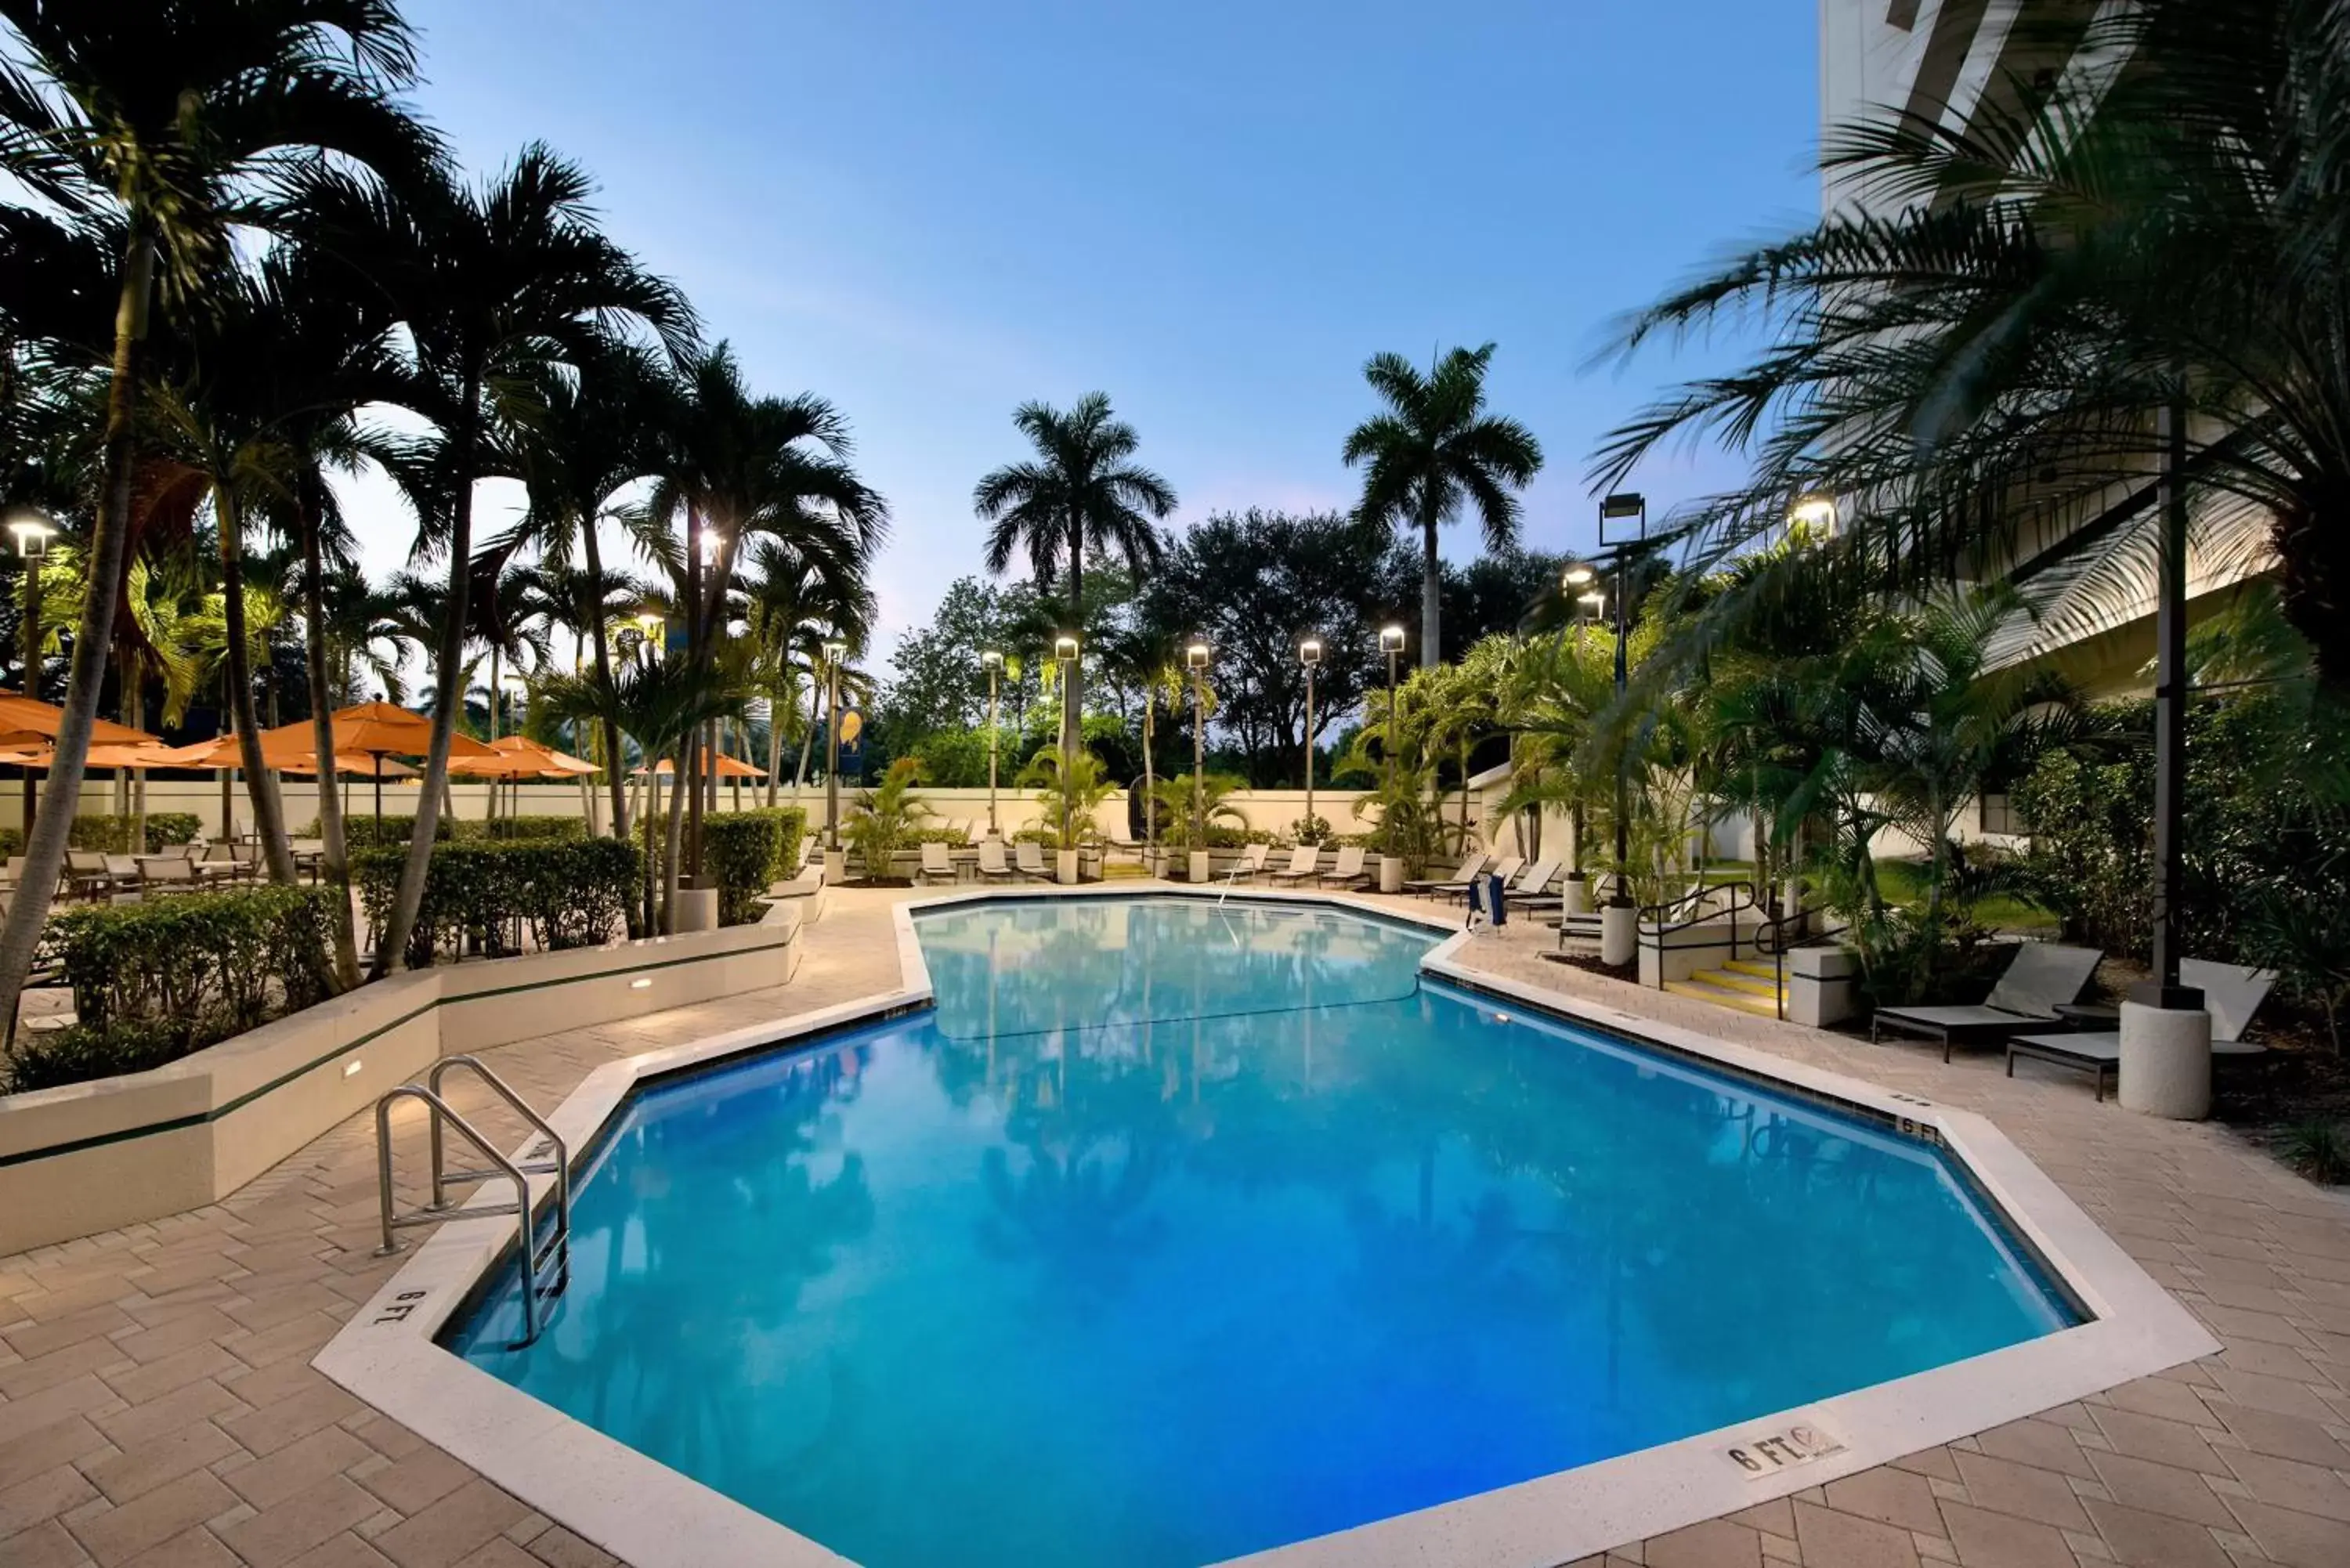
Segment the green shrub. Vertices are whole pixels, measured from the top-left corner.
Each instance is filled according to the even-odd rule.
[[[24,1089],[151,1068],[323,999],[332,990],[332,894],[325,888],[264,887],[62,911],[53,919],[47,938],[75,995],[78,1026],[50,1036],[20,1035],[5,1075],[12,1089]]]
[[[136,815],[89,814],[76,816],[68,836],[71,848],[131,854],[129,846],[137,823]],[[202,830],[201,818],[191,813],[156,812],[147,816],[146,853],[192,841]],[[0,857],[23,854],[22,832],[13,827],[0,829]]]
[[[470,826],[486,830],[484,835],[489,840],[502,842],[563,840],[579,840],[588,836],[586,820],[581,817],[556,815],[501,816]]]
[[[429,967],[442,953],[460,953],[469,939],[488,957],[517,952],[515,922],[522,921],[529,940],[548,950],[602,945],[625,929],[625,912],[641,873],[640,854],[634,845],[609,838],[441,844],[432,851],[416,926],[406,956],[411,967]],[[405,857],[405,848],[389,846],[364,850],[353,857],[353,878],[368,921],[379,929],[388,919]]]
[[[414,814],[388,815],[380,819],[362,810],[345,815],[345,845],[353,851],[368,848],[408,846],[413,835],[416,819]],[[444,813],[437,821],[435,837],[438,842],[465,842],[483,837],[483,824],[478,821],[453,819]],[[323,833],[320,820],[315,817],[288,835],[294,838],[320,838]]]
[[[703,820],[703,867],[716,881],[720,897],[721,925],[752,924],[764,912],[755,899],[796,865],[799,846],[805,829],[805,812],[795,806],[706,815]]]

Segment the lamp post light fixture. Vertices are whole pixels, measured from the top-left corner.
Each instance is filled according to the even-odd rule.
[[[1615,631],[1614,689],[1619,703],[1627,685],[1627,608],[1629,594],[1628,573],[1634,556],[1646,542],[1647,506],[1644,496],[1636,493],[1616,493],[1604,497],[1598,505],[1602,544],[1610,546],[1614,576],[1614,628]],[[1610,905],[1619,909],[1631,907],[1628,890],[1628,786],[1627,760],[1620,751],[1617,760],[1614,819],[1615,876]],[[1637,524],[1629,536],[1608,537],[1610,523],[1632,519]]]
[[[1388,885],[1392,878],[1400,888],[1400,867],[1397,868],[1391,879],[1388,867],[1395,858],[1394,837],[1388,821],[1393,807],[1393,784],[1398,747],[1398,666],[1407,639],[1403,627],[1399,624],[1390,624],[1379,631],[1379,648],[1386,657],[1388,667],[1388,722],[1383,743],[1383,771],[1387,776],[1388,804],[1382,811],[1382,826],[1386,846],[1382,854],[1381,891],[1393,891]]]
[[[1315,733],[1315,677],[1323,655],[1323,645],[1318,638],[1307,637],[1299,643],[1299,656],[1305,671],[1305,814],[1309,822],[1314,816]]]
[[[639,630],[642,655],[649,659],[659,647],[665,621],[663,617],[647,610],[639,613],[632,618]]]
[[[827,639],[821,646],[827,670],[827,849],[836,852],[839,849],[838,826],[838,776],[840,737],[839,707],[839,668],[847,649],[844,641]],[[886,869],[868,868],[868,876],[886,875]]]
[[[1823,493],[1810,493],[1799,496],[1788,510],[1787,518],[1791,526],[1823,535],[1833,535],[1837,526],[1839,513],[1834,497]]]
[[[997,805],[999,730],[998,726],[999,679],[1004,657],[1000,650],[989,649],[982,652],[981,659],[987,671],[989,693],[988,706],[989,764],[989,836],[1000,836]]]
[[[1062,706],[1061,774],[1064,786],[1061,833],[1061,843],[1071,843],[1070,797],[1067,789],[1080,740],[1081,718],[1076,703],[1076,680],[1081,649],[1077,635],[1065,631],[1055,637],[1054,659],[1061,668]]]
[[[1204,680],[1212,651],[1204,640],[1193,640],[1185,649],[1186,665],[1192,677],[1194,716],[1194,767],[1192,775],[1193,865],[1197,867],[1207,851],[1203,782],[1204,760]]]
[[[49,541],[57,531],[46,515],[25,508],[13,514],[6,524],[25,566],[25,601],[24,695],[36,701],[42,597],[41,567]],[[37,786],[32,769],[24,771],[22,807],[23,841],[29,846],[36,818]]]

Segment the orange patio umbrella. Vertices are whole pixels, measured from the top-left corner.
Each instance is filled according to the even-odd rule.
[[[0,691],[0,744],[18,750],[44,742],[54,742],[63,722],[63,709],[15,691]],[[93,719],[91,744],[165,745],[161,737],[104,719]]]
[[[539,764],[542,776],[576,776],[598,772],[598,764],[556,750],[543,743],[520,735],[510,735],[490,742],[493,751],[533,759]]]
[[[711,760],[715,775],[719,777],[764,777],[763,770],[720,752]],[[663,776],[671,775],[676,771],[672,759],[662,758],[653,771]],[[642,765],[632,771],[631,776],[643,776],[647,770]]]

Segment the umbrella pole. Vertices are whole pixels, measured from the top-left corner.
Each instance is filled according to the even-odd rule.
[[[369,755],[374,763],[374,794],[375,845],[380,847],[381,805],[381,763],[383,753],[370,752]]]

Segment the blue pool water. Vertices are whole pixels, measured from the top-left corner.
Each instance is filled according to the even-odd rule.
[[[452,1347],[492,1374],[857,1561],[879,1567],[1199,1564],[1365,1522],[1730,1424],[2052,1333],[2074,1321],[1931,1148],[1864,1123],[1656,1054],[1418,979],[1428,934],[1328,909],[1140,898],[965,906],[918,922],[939,1007],[824,1044],[651,1088],[633,1102],[577,1188],[574,1282],[537,1345],[517,1354],[511,1280],[451,1337]]]

